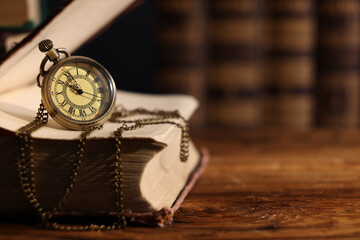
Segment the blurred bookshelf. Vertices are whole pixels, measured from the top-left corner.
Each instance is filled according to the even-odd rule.
[[[263,128],[284,128],[311,129],[315,127],[359,128],[360,94],[359,56],[360,46],[360,0],[230,0],[145,0],[138,8],[120,18],[100,36],[78,50],[75,54],[88,56],[101,62],[112,73],[119,89],[149,93],[170,93],[191,94],[200,101],[200,108],[193,120],[195,126],[211,126],[246,129]],[[48,14],[66,1],[38,0]],[[0,32],[2,46],[12,33],[4,28]],[[10,31],[22,33],[19,29]]]
[[[156,7],[156,26],[155,33],[157,58],[158,62],[158,69],[156,69],[155,82],[156,90],[162,93],[182,93],[191,94],[199,100],[201,107],[192,118],[193,124],[200,125],[205,123],[206,95],[206,67],[205,63],[206,17],[206,11],[205,0],[159,0],[154,2]]]
[[[312,126],[314,121],[314,107],[315,57],[314,59],[316,25],[315,24],[315,2],[311,0],[297,0],[289,1],[269,0],[266,7],[268,15],[266,25],[265,75],[266,89],[265,97],[266,101],[265,108],[265,123],[267,126],[303,128],[308,128]]]
[[[235,126],[245,128],[254,128],[262,126],[264,116],[263,112],[264,104],[263,92],[264,88],[264,75],[263,70],[264,66],[263,55],[265,41],[264,36],[264,28],[265,20],[263,0],[246,1],[228,0],[215,0],[209,1],[208,22],[208,30],[209,53],[207,73],[208,72],[208,113],[207,117],[209,124],[220,126]]]
[[[360,85],[359,81],[360,47],[360,2],[351,0],[337,1],[320,0],[318,7],[318,94],[317,98],[318,120],[318,124],[322,126],[355,127],[359,127],[359,119],[360,101],[359,97]]]

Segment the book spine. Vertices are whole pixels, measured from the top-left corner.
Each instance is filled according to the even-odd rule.
[[[160,92],[169,93],[182,93],[192,95],[199,100],[201,108],[197,110],[191,120],[192,124],[201,125],[205,120],[206,90],[205,81],[206,83],[205,60],[205,39],[206,9],[205,0],[160,0],[156,2],[157,28],[157,40],[156,38],[158,53],[158,69],[155,80],[157,88]]]
[[[360,25],[360,17],[359,13],[360,7],[360,2],[357,0],[344,0],[340,1],[328,0],[320,0],[318,3],[319,28],[318,47],[318,84],[317,88],[318,92],[317,118],[319,126],[340,127],[357,127],[359,123],[359,63],[360,33],[359,35]]]
[[[266,57],[265,77],[267,91],[265,109],[265,122],[267,126],[274,127],[308,128],[312,126],[314,122],[314,93],[315,71],[314,49],[316,41],[315,36],[316,25],[314,14],[315,9],[313,0],[269,0],[267,5],[268,13],[268,20],[266,26]]]
[[[208,76],[208,119],[213,125],[242,127],[251,128],[261,126],[263,117],[263,60],[262,56],[263,50],[263,31],[264,21],[263,12],[264,0],[213,0],[209,2],[209,22],[208,27],[209,53]]]

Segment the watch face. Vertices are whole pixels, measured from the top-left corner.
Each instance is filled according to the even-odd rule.
[[[53,118],[61,124],[72,129],[82,129],[86,126],[97,124],[102,124],[110,115],[114,105],[115,97],[115,85],[112,78],[105,68],[95,61],[88,58],[75,56],[64,59],[52,67],[44,80],[44,84],[42,92],[45,107]]]

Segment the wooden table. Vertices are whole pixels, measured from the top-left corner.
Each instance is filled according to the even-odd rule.
[[[171,226],[164,228],[152,228],[141,226],[130,226],[123,230],[107,232],[63,232],[43,230],[35,227],[30,224],[9,222],[3,219],[0,225],[0,239],[126,239],[290,239],[331,239],[360,239],[360,131],[317,130],[309,132],[280,130],[249,132],[244,133],[230,130],[195,131],[192,136],[197,146],[205,146],[211,151],[211,159],[207,169],[176,215]]]

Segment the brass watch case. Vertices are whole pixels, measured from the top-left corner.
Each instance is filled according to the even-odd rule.
[[[107,121],[110,117],[114,109],[116,100],[116,88],[114,80],[110,74],[101,64],[94,60],[86,57],[80,56],[71,56],[61,60],[52,66],[50,68],[45,74],[42,82],[41,89],[42,100],[44,105],[46,109],[50,115],[56,122],[65,127],[74,130],[83,130],[91,126],[100,126]],[[51,94],[51,81],[58,69],[60,69],[62,66],[77,61],[88,62],[99,70],[105,77],[108,82],[109,86],[110,92],[111,97],[109,105],[106,111],[100,116],[94,119],[90,120],[83,121],[75,120],[70,119],[60,112],[53,102]]]

